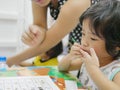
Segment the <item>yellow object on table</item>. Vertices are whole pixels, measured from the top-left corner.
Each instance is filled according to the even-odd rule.
[[[45,62],[40,62],[41,57],[39,56],[37,56],[34,61],[34,64],[32,65],[37,66],[57,66],[58,64],[58,62],[57,57],[51,59]]]

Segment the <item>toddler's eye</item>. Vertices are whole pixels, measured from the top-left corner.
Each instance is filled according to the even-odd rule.
[[[96,41],[98,39],[92,38],[90,39]]]

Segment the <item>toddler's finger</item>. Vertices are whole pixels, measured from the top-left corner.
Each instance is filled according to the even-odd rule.
[[[80,51],[83,57],[86,58],[90,59],[90,55],[85,51],[81,49],[80,50]]]
[[[98,58],[94,49],[92,48],[90,48],[90,52],[91,56],[97,59],[98,59]]]

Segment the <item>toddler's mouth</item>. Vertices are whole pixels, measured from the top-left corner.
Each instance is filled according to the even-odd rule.
[[[90,50],[87,48],[83,46],[81,46],[81,49],[86,52],[90,54]]]

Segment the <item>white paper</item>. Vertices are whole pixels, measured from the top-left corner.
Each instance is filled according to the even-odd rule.
[[[60,90],[52,80],[49,76],[23,76],[19,77],[0,77],[0,90]]]
[[[77,84],[76,81],[69,80],[65,80],[66,90],[78,90]]]

